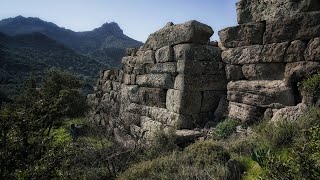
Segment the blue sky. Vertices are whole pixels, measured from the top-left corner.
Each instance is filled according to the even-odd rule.
[[[50,21],[60,26],[76,31],[86,31],[99,27],[106,22],[117,22],[126,35],[140,41],[144,42],[147,38],[149,34],[161,28],[168,22],[172,22],[176,24],[185,22],[193,19],[209,25],[214,29],[215,33],[211,40],[218,40],[217,32],[223,28],[236,25],[236,11],[235,4],[237,0],[0,0],[0,19],[21,15],[27,17],[38,17],[46,21]]]

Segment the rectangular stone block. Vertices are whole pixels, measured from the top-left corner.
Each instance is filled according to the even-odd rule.
[[[140,63],[142,64],[151,63],[151,64],[155,63],[155,52],[152,50],[144,50],[146,51],[139,50],[138,54],[139,60]]]
[[[300,40],[295,40],[290,43],[290,45],[287,50],[284,58],[284,62],[293,62],[304,61],[304,52],[306,48],[306,43]]]
[[[216,108],[217,108],[219,104],[220,98],[226,94],[226,91],[204,91],[202,94],[201,111],[202,112],[214,112]]]
[[[222,91],[226,89],[226,80],[225,76],[211,75],[203,75],[199,76],[189,75],[179,74],[175,79],[174,85],[174,89],[180,90],[193,91],[203,91],[218,90],[222,90]]]
[[[169,24],[163,28],[156,32],[150,35],[147,40],[143,47],[143,49],[151,49],[155,50],[165,46],[172,45],[174,45],[184,43],[190,43],[207,44],[209,40],[209,38],[213,35],[213,31],[212,28],[206,25],[199,22],[192,20],[194,21],[190,21],[183,24],[176,24],[178,25]]]
[[[222,52],[222,60],[227,63],[230,64],[240,65],[245,64],[264,63],[279,62],[284,62],[284,57],[286,50],[289,46],[289,42],[285,42],[283,43],[277,43],[265,45],[259,45],[247,46],[243,47],[231,48],[227,50]]]
[[[177,67],[176,62],[167,62],[165,63],[150,64],[146,64],[146,73],[150,74],[151,73],[165,73],[176,74],[177,72]]]
[[[189,61],[179,60],[177,63],[177,72],[181,74],[187,74],[191,75],[191,74],[200,76],[204,74],[218,75],[223,76],[225,72],[224,71],[224,63],[220,62],[210,61]]]
[[[221,52],[219,48],[217,47],[204,45],[194,44],[180,44],[174,46],[174,56],[176,61],[181,60],[192,61],[190,60],[203,61],[213,61],[220,62],[221,60]]]
[[[304,54],[305,59],[308,61],[320,61],[320,38],[315,38],[311,40],[309,41],[311,42],[309,42],[306,50]]]
[[[285,68],[285,64],[283,63],[260,63],[258,64],[246,64],[242,66],[242,71],[244,75],[247,80],[282,80],[284,77]]]
[[[244,104],[232,102],[230,102],[229,105],[229,112],[228,117],[234,119],[238,119],[242,121],[243,122],[253,122],[259,120],[262,116],[263,112],[263,108],[261,108]]]
[[[272,43],[288,41],[293,40],[306,40],[318,37],[320,37],[320,11],[318,11],[314,12],[300,13],[294,16],[290,17],[282,17],[272,22],[267,22],[266,29],[266,31],[264,35],[264,44],[268,44]]]
[[[255,22],[251,23],[247,23],[232,27],[229,27],[219,31],[219,35],[221,42],[222,43],[224,47],[231,48],[243,46],[247,46],[259,44],[263,44],[263,36],[265,28],[265,24],[260,22]]]
[[[275,81],[260,80],[255,81],[245,81],[229,82],[227,87],[228,89],[227,95],[229,101],[241,103],[259,107],[269,108],[280,108],[286,106],[292,106],[295,104],[295,100],[293,92],[291,88],[286,85],[284,81],[274,80]]]
[[[155,54],[155,58],[157,63],[171,62],[174,61],[174,56],[173,47],[171,46],[166,46],[164,47],[163,47],[157,50]]]
[[[164,73],[166,74],[153,74],[137,75],[136,80],[136,84],[145,87],[151,87],[158,88],[169,89],[173,87],[174,83],[172,78],[170,74]]]
[[[202,97],[201,92],[193,91],[182,91],[171,89],[170,88],[167,92],[166,101],[166,108],[171,111],[177,113],[181,114],[190,115],[200,113],[201,105],[201,101]]]

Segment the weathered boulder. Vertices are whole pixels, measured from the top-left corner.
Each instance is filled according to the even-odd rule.
[[[239,24],[251,22],[266,21],[273,21],[276,19],[288,16],[296,16],[299,12],[303,12],[320,10],[320,4],[318,0],[305,0],[301,1],[289,0],[254,0],[256,1],[248,0],[240,0],[237,4],[237,15]]]
[[[180,90],[195,91],[199,91],[222,90],[222,91],[226,89],[226,81],[225,76],[211,75],[204,75],[198,76],[182,74],[179,74],[175,79],[174,85],[174,89]]]
[[[190,115],[200,113],[201,107],[201,102],[202,96],[201,92],[193,91],[181,91],[172,89],[168,89],[167,95],[166,108],[171,111],[177,113],[181,114]]]
[[[304,52],[306,48],[306,43],[300,40],[295,40],[290,43],[290,45],[287,50],[284,58],[284,62],[294,62],[303,61],[305,60],[304,56]]]
[[[172,77],[167,73],[163,74],[153,74],[137,75],[136,78],[136,84],[141,86],[144,87],[149,87],[162,88],[166,89],[173,88],[174,83]]]
[[[244,122],[249,122],[256,121],[260,119],[263,113],[263,108],[261,108],[254,106],[233,102],[229,102],[229,112],[228,117],[234,119],[238,119]]]
[[[245,77],[242,71],[242,66],[238,65],[228,65],[230,64],[226,65],[225,69],[226,75],[227,80],[232,81],[240,80],[244,80],[245,78]]]
[[[294,15],[296,16],[288,17],[281,17],[278,19],[272,22],[267,22],[266,27],[266,31],[264,35],[264,44],[268,44],[273,43],[289,41],[294,39],[295,40],[308,40],[313,38],[320,37],[320,11],[315,12],[301,13]]]
[[[203,136],[203,132],[193,130],[189,130],[185,129],[183,130],[179,130],[175,131],[176,138],[176,142],[174,143],[179,144],[181,144],[194,141],[198,139],[199,137]]]
[[[221,61],[221,55],[220,57],[221,52],[219,48],[217,47],[205,45],[193,44],[180,44],[174,46],[174,52],[175,56],[174,56],[176,61],[180,60],[184,60],[188,61],[192,60],[201,61],[213,61],[217,62]]]
[[[235,48],[231,48],[227,50],[222,52],[222,60],[227,63],[230,64],[236,64],[234,65],[241,64],[246,64],[261,63],[282,62],[284,61],[284,57],[286,50],[289,45],[289,42],[285,42],[283,43],[278,43],[263,45],[258,45],[239,47]]]
[[[320,61],[320,38],[318,37],[319,38],[315,38],[311,40],[308,44],[307,48],[305,52],[305,59],[308,61]]]
[[[266,63],[262,64],[261,63],[257,64],[246,64],[242,66],[242,71],[247,80],[281,80],[284,78],[285,64],[283,63]]]
[[[275,113],[271,120],[271,122],[275,122],[273,123],[284,121],[290,122],[294,122],[298,120],[305,112],[307,108],[308,107],[304,104],[301,103],[296,106],[285,107],[285,108],[280,109],[276,112]]]
[[[151,49],[156,50],[162,47],[170,45],[174,45],[184,43],[189,43],[208,44],[209,42],[209,38],[213,35],[213,31],[212,28],[206,25],[196,21],[190,21],[183,24],[179,24],[170,26],[167,26],[154,33],[149,36],[145,44],[144,43],[143,49]]]
[[[225,119],[228,115],[228,111],[229,103],[227,99],[226,95],[223,95],[220,99],[218,106],[215,111],[214,113],[215,121],[218,122],[221,120]]]
[[[286,106],[290,106],[294,105],[295,100],[294,95],[292,89],[288,87],[284,81],[275,80],[273,81],[260,80],[256,81],[245,81],[229,82],[227,87],[228,89],[228,100],[234,102],[242,103],[254,106],[267,108],[268,107],[277,108]]]
[[[249,23],[238,25],[240,26],[229,27],[219,31],[219,35],[221,42],[225,47],[230,48],[238,47],[243,46],[248,46],[252,45],[261,44],[263,43],[263,36],[265,28],[265,24],[260,22],[252,22],[254,23]]]

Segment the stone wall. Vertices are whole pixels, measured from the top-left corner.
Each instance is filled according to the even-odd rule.
[[[240,0],[237,4],[238,20],[239,26],[226,28],[220,31],[219,34],[224,51],[222,53],[222,58],[226,64],[226,76],[229,82],[227,86],[227,97],[229,101],[229,117],[240,119],[243,121],[254,121],[262,117],[265,112],[272,112],[271,116],[279,109],[289,106],[295,106],[301,102],[306,103],[304,98],[301,95],[298,88],[298,82],[320,70],[320,4],[318,0],[306,0],[302,1],[286,0],[277,1],[271,0],[260,0],[256,1],[244,0]]]
[[[221,59],[221,53],[219,48],[213,45],[209,45],[209,38],[213,35],[213,30],[208,26],[195,21],[191,21],[183,24],[174,25],[169,22],[165,27],[150,35],[143,47],[139,49],[128,49],[127,56],[122,59],[122,70],[107,70],[102,72],[98,81],[95,93],[88,96],[88,100],[91,105],[92,109],[90,116],[94,121],[106,127],[110,133],[115,136],[118,140],[125,143],[130,142],[149,142],[153,138],[155,133],[160,130],[168,131],[170,129],[188,129],[201,128],[209,121],[213,121],[215,117],[214,114],[219,104],[220,98],[226,95],[226,87],[225,66]]]

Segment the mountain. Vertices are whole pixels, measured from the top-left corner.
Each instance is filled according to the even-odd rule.
[[[7,34],[12,36],[22,34],[27,34],[35,32],[39,32],[60,43],[84,55],[91,57],[95,59],[101,63],[115,67],[118,67],[125,52],[125,49],[131,47],[138,47],[142,45],[142,43],[131,38],[125,35],[120,27],[115,22],[107,23],[103,24],[102,26],[91,31],[79,32],[75,32],[71,30],[60,27],[53,23],[44,21],[38,18],[34,18],[30,17],[26,18],[21,16],[16,16],[18,17],[4,19],[0,21],[0,32]]]
[[[0,91],[2,91],[9,95],[16,94],[25,80],[32,74],[34,77],[40,80],[49,69],[55,68],[69,71],[81,76],[81,77],[86,83],[86,87],[87,93],[91,89],[100,70],[108,68],[108,66],[102,64],[89,57],[82,55],[60,43],[50,38],[43,34],[36,32],[28,34],[22,34],[14,36],[10,36],[0,33]]]

